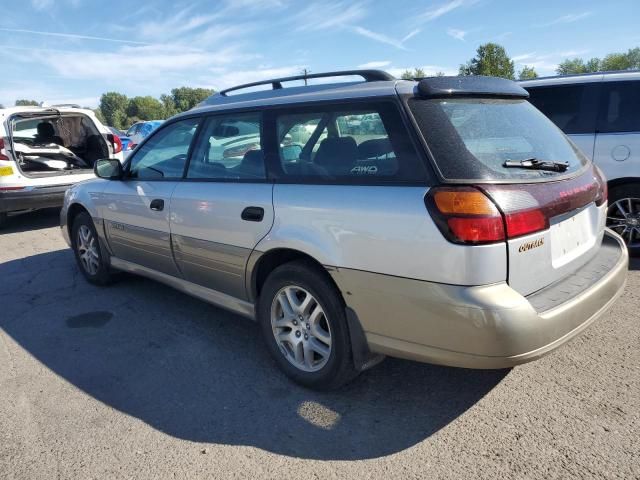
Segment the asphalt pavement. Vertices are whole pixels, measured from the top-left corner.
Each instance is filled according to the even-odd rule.
[[[578,338],[537,362],[502,371],[463,370],[388,359],[339,391],[319,394],[296,386],[277,370],[263,345],[256,324],[149,280],[125,275],[113,286],[101,288],[86,284],[59,232],[57,211],[49,210],[12,218],[0,238],[0,479],[178,478],[430,478],[532,478],[640,478],[640,262],[632,261],[627,288],[615,307]]]

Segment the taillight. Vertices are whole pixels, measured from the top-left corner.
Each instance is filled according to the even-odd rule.
[[[594,165],[594,177],[599,187],[597,196],[595,202],[599,206],[607,202],[608,198],[608,186],[606,178],[603,172],[598,166]]]
[[[439,187],[431,190],[427,198],[427,206],[441,231],[449,240],[455,243],[472,244],[481,244],[501,241],[505,240],[505,234],[502,216],[494,204],[487,196],[477,189],[472,187]]]
[[[503,184],[451,187],[436,187],[431,189],[426,198],[427,207],[443,235],[452,242],[466,244],[478,244],[498,242],[531,234],[548,229],[552,218],[577,210],[593,202],[600,207],[607,200],[607,185],[603,175],[596,167],[577,177],[567,180],[526,184]]]
[[[5,141],[3,137],[0,137],[0,160],[10,160],[8,156],[5,154],[7,153],[5,149]]]
[[[112,143],[113,149],[113,153],[116,154],[121,152],[122,150],[122,143],[120,139],[117,135],[109,134],[107,136],[109,141]]]

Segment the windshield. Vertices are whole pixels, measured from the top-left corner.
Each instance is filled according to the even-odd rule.
[[[536,179],[562,175],[580,170],[589,160],[576,148],[556,126],[526,100],[485,99],[479,98],[428,100],[412,99],[409,104],[442,175],[445,179],[470,180]],[[516,162],[533,159],[543,162],[553,162],[568,163],[568,168],[563,172],[504,167],[505,161]]]

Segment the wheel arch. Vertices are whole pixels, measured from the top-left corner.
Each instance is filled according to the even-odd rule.
[[[270,273],[281,265],[294,261],[303,261],[317,268],[324,273],[327,280],[337,291],[345,311],[352,352],[352,361],[357,371],[362,371],[372,367],[381,361],[385,356],[374,354],[370,351],[364,330],[356,312],[348,306],[340,289],[329,270],[334,267],[327,267],[308,253],[292,248],[275,248],[265,252],[253,251],[248,261],[246,278],[247,286],[247,293],[251,302],[256,303],[262,286]]]
[[[67,210],[66,217],[67,222],[66,223],[66,228],[70,239],[72,236],[72,232],[73,222],[76,216],[81,213],[85,212],[90,215],[91,215],[89,211],[85,206],[77,202],[70,205]]]
[[[623,178],[618,178],[608,181],[607,183],[610,190],[614,188],[636,184],[640,188],[640,178],[636,177],[621,177]]]

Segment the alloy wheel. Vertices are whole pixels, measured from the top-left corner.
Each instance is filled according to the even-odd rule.
[[[640,198],[622,198],[610,204],[607,211],[607,226],[620,235],[625,241],[629,248],[640,247]]]
[[[89,275],[95,275],[98,271],[100,263],[97,240],[89,227],[85,225],[81,225],[77,234],[77,250],[79,258],[84,269]]]
[[[291,285],[283,288],[276,294],[273,300],[271,310],[271,324],[274,337],[279,348],[283,354],[292,365],[305,372],[314,372],[323,368],[329,360],[332,347],[332,336],[330,327],[323,308],[316,298],[308,291],[298,286]]]

